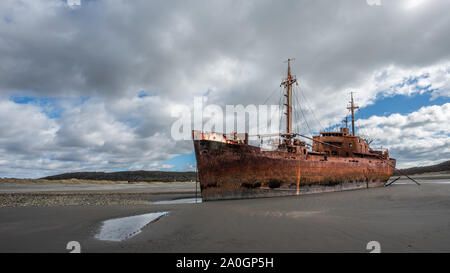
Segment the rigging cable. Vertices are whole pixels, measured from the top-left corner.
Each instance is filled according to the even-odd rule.
[[[284,93],[283,95],[283,90],[284,89],[280,88],[280,93],[278,107],[279,105],[279,109],[281,109],[281,112],[279,114],[280,118],[279,125],[279,132],[281,132],[282,121],[283,115],[283,111],[282,100]]]
[[[300,132],[299,120],[300,121],[298,114],[298,108],[297,110],[296,105],[294,102],[293,107],[293,111],[295,119],[294,126],[294,133],[295,131],[295,127],[297,131],[299,134]]]
[[[300,117],[299,109],[298,105],[300,105],[301,104],[297,103],[296,104],[295,101],[297,101],[298,102],[298,98],[297,100],[296,100],[294,101],[294,105],[295,106],[297,106],[294,111],[295,111],[294,113],[296,117],[297,121],[298,130],[299,134],[302,128],[306,128],[307,127],[303,125],[301,125],[305,123],[305,120],[301,120]],[[294,95],[295,97],[295,94]]]
[[[305,103],[307,107],[310,111],[311,112],[313,117],[320,127],[319,129],[321,130],[324,129],[321,123],[320,122],[319,118],[318,120],[314,112],[310,106],[308,105],[310,104],[308,100],[307,100],[305,95],[304,94],[302,89],[299,88],[301,87],[297,87],[300,91],[301,94],[304,99]]]
[[[295,95],[295,91],[294,93],[294,96],[296,100],[298,105],[299,105],[300,110],[304,119],[309,131],[309,133],[312,133],[313,132],[310,127],[305,116],[301,106],[298,99],[298,96]]]
[[[264,102],[263,105],[265,105],[269,99],[273,96],[273,93],[274,95],[276,90],[277,92],[277,88],[278,89],[281,87],[276,87],[267,98]]]

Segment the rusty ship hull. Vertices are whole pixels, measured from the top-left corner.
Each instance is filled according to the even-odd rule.
[[[374,157],[329,157],[322,155],[284,152],[280,151],[264,151],[259,147],[243,144],[230,143],[206,139],[194,140],[194,146],[202,197],[206,201],[213,200],[284,196],[339,191],[378,187],[383,186],[393,173],[395,168],[395,159],[382,159]]]
[[[355,110],[360,109],[354,102],[352,92],[350,103],[347,108],[351,113],[352,130],[350,135],[346,117],[346,126],[337,131],[326,131],[314,136],[309,137],[293,132],[292,118],[293,114],[293,85],[298,83],[296,77],[291,74],[290,64],[292,59],[287,59],[288,66],[287,75],[280,85],[285,87],[286,109],[286,130],[284,134],[277,133],[278,141],[270,143],[276,149],[268,150],[248,144],[249,138],[248,133],[240,134],[235,132],[230,135],[212,132],[206,133],[193,130],[192,135],[202,196],[203,200],[234,199],[294,195],[349,190],[383,186],[394,172],[396,163],[395,159],[389,158],[389,150],[376,150],[370,147],[370,140],[357,136],[355,132]],[[263,138],[267,136],[259,134],[258,137],[263,144]],[[299,138],[311,140],[313,144],[309,144]]]

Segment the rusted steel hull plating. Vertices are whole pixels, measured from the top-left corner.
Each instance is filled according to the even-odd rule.
[[[292,153],[280,151],[263,151],[258,147],[245,144],[236,144],[211,140],[200,139],[194,141],[194,145],[202,197],[206,201],[211,200],[248,198],[295,195],[339,191],[376,187],[383,186],[393,173],[395,166],[395,159],[384,160],[377,158],[347,157],[328,157],[321,155]]]
[[[373,187],[383,186],[393,173],[395,168],[395,159],[390,159],[388,150],[378,151],[370,148],[370,142],[360,137],[355,134],[354,118],[355,110],[359,108],[354,102],[352,93],[349,108],[352,115],[352,135],[347,126],[339,131],[323,132],[311,138],[292,132],[292,97],[293,85],[297,83],[297,79],[291,73],[291,59],[287,59],[288,67],[286,79],[280,85],[285,87],[286,107],[286,130],[284,134],[278,134],[279,138],[276,150],[270,151],[264,151],[259,147],[248,145],[248,135],[235,133],[231,136],[219,133],[205,133],[194,130],[192,133],[203,200],[232,199],[292,195],[348,190]],[[307,143],[295,137],[302,137],[313,141],[312,150],[307,149]]]

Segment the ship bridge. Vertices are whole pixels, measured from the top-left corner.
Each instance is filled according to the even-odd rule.
[[[360,137],[351,135],[348,128],[340,128],[340,132],[322,132],[317,136],[313,136],[313,152],[322,152],[330,156],[355,156],[355,153],[360,153],[365,154],[369,153],[369,145],[363,140]]]

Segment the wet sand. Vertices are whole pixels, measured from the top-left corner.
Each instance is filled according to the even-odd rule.
[[[70,241],[78,241],[81,245],[81,252],[368,252],[365,247],[369,241],[378,241],[381,245],[381,252],[450,252],[450,181],[446,179],[426,180],[420,187],[403,179],[388,187],[352,191],[288,197],[207,202],[199,204],[155,204],[155,201],[192,197],[192,193],[170,193],[148,194],[149,204],[123,205],[104,205],[25,207],[0,207],[0,252],[68,252],[65,245]],[[158,220],[145,226],[136,236],[121,242],[111,242],[95,239],[104,221],[116,218],[165,211],[170,212]]]

